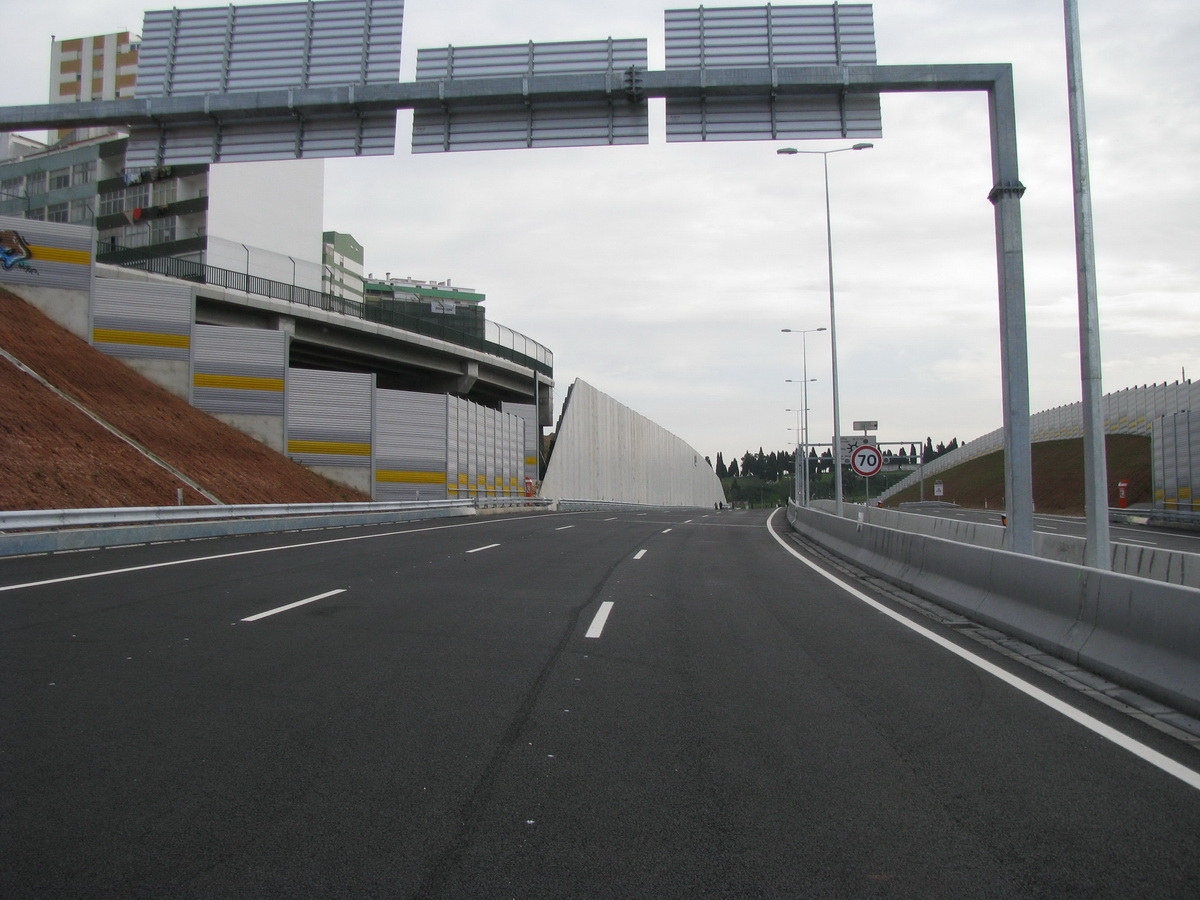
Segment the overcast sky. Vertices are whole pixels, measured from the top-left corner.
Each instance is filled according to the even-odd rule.
[[[776,155],[783,143],[665,144],[662,105],[652,101],[650,146],[409,155],[410,112],[400,114],[396,157],[328,161],[325,228],[350,232],[365,246],[368,272],[453,282],[486,293],[488,317],[544,343],[555,353],[556,405],[577,376],[664,426],[710,457],[792,446],[800,389],[802,339],[779,331],[829,325],[821,157]],[[843,432],[857,419],[878,419],[880,441],[969,440],[1001,426],[997,288],[986,98],[981,94],[890,94],[882,98],[883,136],[873,149],[829,157]],[[1080,13],[1094,208],[1105,391],[1200,375],[1200,53],[1200,4],[1192,0],[1082,0]],[[1016,85],[1033,412],[1079,400],[1081,391],[1062,0],[876,0],[874,15],[880,64],[1013,63]],[[663,68],[663,10],[692,4],[631,0],[407,0],[401,80],[413,80],[418,48],[641,37],[649,39],[651,69]],[[50,40],[141,28],[143,9],[219,5],[191,0],[141,6],[136,0],[57,0],[32,4],[0,0],[11,29],[2,60],[6,105],[47,102]],[[828,333],[807,336],[811,440],[828,442],[832,426]],[[831,149],[851,142],[813,142],[804,149]]]

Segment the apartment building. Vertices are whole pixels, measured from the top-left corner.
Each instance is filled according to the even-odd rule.
[[[134,96],[137,78],[139,41],[127,31],[116,33],[51,42],[50,103],[64,103],[122,99]],[[66,143],[86,140],[111,132],[109,128],[84,128],[53,131],[50,136],[50,143]]]

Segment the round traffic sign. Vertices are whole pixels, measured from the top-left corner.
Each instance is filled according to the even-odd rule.
[[[863,445],[854,449],[851,455],[850,462],[852,470],[861,477],[869,477],[877,474],[881,471],[883,463],[882,455],[874,445]]]

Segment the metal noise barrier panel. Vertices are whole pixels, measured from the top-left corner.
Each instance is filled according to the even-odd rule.
[[[447,499],[448,396],[391,390],[376,390],[375,452],[376,456],[375,499],[382,501]]]
[[[711,507],[726,500],[720,481],[705,459],[682,439],[578,379],[571,388],[558,425],[556,442],[542,487],[541,497],[552,499],[592,500],[681,507]]]
[[[0,284],[84,291],[90,291],[93,271],[93,230],[88,227],[43,222],[21,218],[0,217]]]
[[[872,8],[870,4],[834,4],[830,6],[770,6],[754,8],[702,8],[666,11],[666,69],[679,69],[868,65],[876,63]],[[882,136],[879,93],[851,93],[844,90],[838,93],[703,96],[693,99],[668,98],[666,120],[668,141],[876,138]]]
[[[287,364],[287,336],[284,332],[250,328],[195,325],[194,330],[192,404],[205,412],[248,415],[283,416],[285,412],[285,381]]]
[[[538,456],[538,433],[535,408],[533,404],[504,403],[502,407],[503,411],[520,418],[522,422],[517,436],[518,452],[522,460],[519,478],[519,486],[523,491],[525,478],[536,483],[539,477]]]
[[[516,76],[613,73],[613,95],[609,100],[553,103],[494,104],[447,103],[445,110],[417,110],[414,114],[412,149],[414,153],[499,149],[643,144],[648,142],[648,114],[645,102],[630,103],[621,89],[621,74],[632,66],[644,70],[648,63],[646,39],[607,40],[597,41],[424,49],[418,51],[416,81],[460,80]]]
[[[374,375],[289,368],[288,372],[287,409],[287,455],[307,465],[365,468],[373,465],[372,439]]]
[[[329,0],[313,2],[146,12],[139,56],[137,97],[165,97],[211,93],[267,91],[397,82],[399,77],[403,0]],[[262,119],[242,124],[209,120],[164,127],[133,127],[126,160],[130,167],[170,164],[392,154],[395,146],[395,111],[363,113],[348,109],[342,112],[296,115],[271,121]]]
[[[1152,435],[1154,507],[1187,512],[1200,511],[1200,500],[1196,492],[1200,485],[1200,414],[1187,411],[1164,417],[1154,421]]]
[[[96,279],[93,295],[93,345],[104,353],[125,358],[188,361],[192,353],[193,313],[193,290],[191,286],[156,282],[147,283],[102,278]]]

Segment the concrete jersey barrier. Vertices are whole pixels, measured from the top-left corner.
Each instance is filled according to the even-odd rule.
[[[1200,716],[1200,590],[1121,574],[852,521],[813,509],[789,506],[788,520],[798,532],[863,569],[902,588],[1025,641],[1067,661],[1133,689],[1192,716]]]

